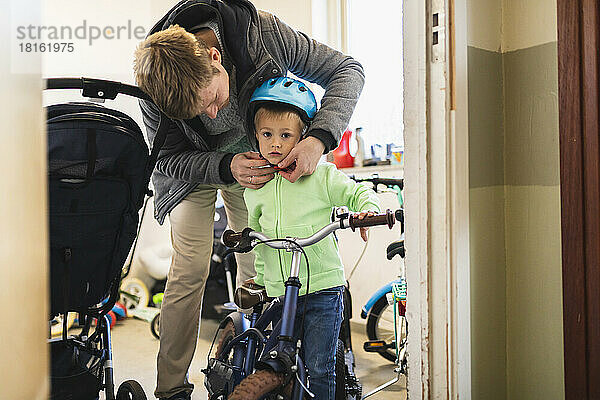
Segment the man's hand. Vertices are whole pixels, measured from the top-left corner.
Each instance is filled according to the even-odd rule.
[[[233,157],[230,165],[232,174],[236,181],[243,187],[254,189],[259,189],[267,182],[273,179],[275,170],[266,160],[261,157],[260,153],[254,152],[247,152],[243,153],[238,153]]]
[[[278,164],[279,172],[284,178],[293,183],[301,176],[312,174],[315,170],[319,160],[322,155],[325,148],[324,144],[318,139],[315,137],[309,136],[298,143],[287,156],[287,157]],[[296,162],[295,168],[292,170],[283,170],[295,162]]]

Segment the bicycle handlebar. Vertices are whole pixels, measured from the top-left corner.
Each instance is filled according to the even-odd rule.
[[[293,250],[299,246],[303,247],[311,245],[321,240],[328,235],[336,230],[350,228],[354,231],[357,228],[381,225],[387,225],[391,230],[396,220],[395,216],[400,215],[388,209],[385,213],[371,215],[367,215],[362,219],[358,218],[359,213],[341,215],[339,219],[325,226],[317,232],[309,237],[303,238],[272,239],[260,232],[256,232],[249,228],[245,228],[242,232],[235,232],[231,230],[227,230],[223,233],[222,240],[225,245],[236,252],[248,252],[257,244],[261,242],[275,249],[289,249]],[[253,239],[259,240],[253,242]]]
[[[233,247],[237,246],[242,239],[242,236],[243,232],[236,232],[232,230],[225,230],[223,233],[222,237],[222,241],[226,247]]]
[[[384,185],[390,188],[397,186],[403,191],[403,179],[395,178],[382,178],[375,174],[370,177],[366,178],[362,178],[352,175],[348,176],[356,182],[369,182],[373,184],[375,188],[380,184]]]
[[[387,225],[391,229],[395,222],[394,212],[388,209],[385,213],[380,214],[376,214],[372,216],[367,215],[363,219],[359,219],[357,214],[351,214],[349,217],[349,225],[353,231],[357,228],[374,226],[379,225]]]

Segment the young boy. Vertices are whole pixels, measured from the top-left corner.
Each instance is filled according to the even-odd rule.
[[[308,237],[330,222],[331,211],[334,206],[347,206],[352,211],[361,212],[363,218],[367,213],[379,211],[378,201],[374,192],[366,187],[356,183],[337,170],[333,164],[327,163],[318,165],[313,175],[301,177],[294,184],[284,178],[288,172],[282,170],[259,190],[246,189],[244,195],[248,211],[248,224],[250,228],[264,233],[270,237]],[[303,336],[304,360],[309,371],[310,389],[319,400],[335,399],[335,353],[343,312],[342,294],[345,281],[344,270],[333,234],[305,249],[309,260],[310,279],[308,296],[302,296],[298,305],[298,314],[302,314],[303,302],[307,300]],[[300,140],[317,108],[313,93],[301,82],[286,77],[268,80],[256,90],[250,101],[249,116],[254,124],[257,143],[261,154],[273,166],[283,160]],[[283,295],[291,263],[291,253],[261,245],[256,248],[255,266],[257,275],[253,283],[266,287],[267,294],[272,297]],[[306,295],[308,272],[303,258],[299,276],[302,284],[300,295]],[[361,235],[366,241],[366,229],[361,229]],[[296,336],[300,331],[300,326],[296,325]]]

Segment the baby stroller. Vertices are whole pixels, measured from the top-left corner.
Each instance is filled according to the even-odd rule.
[[[64,323],[61,338],[49,340],[51,356],[51,399],[98,399],[100,390],[104,390],[106,400],[115,400],[110,325],[107,315],[118,298],[123,266],[136,235],[140,210],[146,194],[152,194],[148,189],[149,180],[165,136],[168,118],[163,115],[150,154],[140,127],[127,115],[99,104],[82,102],[52,105],[46,108],[47,115],[49,192],[50,262],[51,295],[50,318],[62,313]],[[84,78],[47,79],[46,89],[82,89],[84,97],[99,99],[115,99],[119,93],[147,100],[151,99],[138,88],[116,82]],[[146,395],[137,381],[129,380],[120,385],[116,395],[117,399],[146,400]],[[67,335],[68,312],[78,312],[81,333],[71,336]]]

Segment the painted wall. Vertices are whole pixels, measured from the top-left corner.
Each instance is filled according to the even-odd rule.
[[[556,1],[540,0],[529,1],[503,0],[503,52],[505,136],[505,171],[507,283],[507,397],[511,399],[564,399],[562,313],[562,280],[559,173],[558,112],[558,73],[556,21]]]
[[[15,39],[16,35],[15,28],[22,23],[40,25],[40,0],[28,0],[17,2],[8,2],[0,15],[0,85],[0,117],[2,121],[2,130],[0,134],[0,169],[2,173],[3,190],[0,194],[0,209],[3,213],[0,228],[0,279],[2,286],[0,293],[0,382],[0,399],[47,399],[49,390],[48,367],[49,359],[46,341],[48,329],[48,266],[46,208],[46,148],[41,100],[41,61],[39,53],[22,54]],[[29,68],[25,75],[21,67]]]
[[[560,223],[556,29],[556,2],[552,1],[485,0],[469,2],[469,38],[468,42],[471,230],[472,346],[472,399],[563,399],[562,296],[560,240]]]
[[[288,1],[274,0],[249,0],[254,4],[257,9],[268,11],[278,16],[282,21],[298,30],[310,35],[312,34],[312,0]],[[319,3],[323,0],[313,0]]]
[[[472,399],[506,400],[506,257],[505,234],[504,161],[503,79],[501,45],[501,4],[498,0],[473,1],[468,2],[468,80],[469,134],[469,155],[471,279],[471,353]]]

